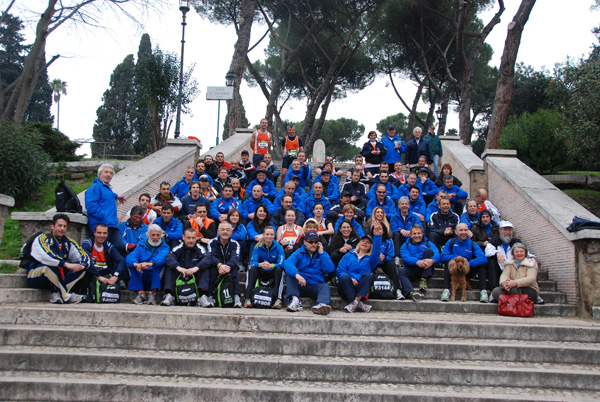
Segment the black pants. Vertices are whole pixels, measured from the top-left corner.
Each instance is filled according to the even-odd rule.
[[[537,299],[538,293],[535,289],[528,287],[522,287],[520,288],[514,287],[510,289],[512,290],[505,292],[508,294],[518,294],[520,289],[522,294],[525,294],[535,301]],[[497,287],[493,289],[492,294],[493,302],[498,303],[499,296],[503,294],[504,289]]]
[[[378,267],[382,268],[383,272],[389,277],[393,284],[396,289],[401,289],[398,273],[398,271],[394,261],[387,261],[387,262],[379,264]]]
[[[440,235],[439,233],[435,232],[430,232],[429,235],[429,240],[437,246],[441,250],[444,246],[446,242],[454,237],[454,232],[450,235]]]
[[[268,271],[259,268],[255,268],[253,267],[248,270],[246,277],[246,286],[244,295],[246,299],[251,298],[253,290],[256,284],[257,278],[266,281],[273,279],[275,284],[273,286],[278,299],[283,299],[282,295],[283,287],[283,270],[280,266]]]
[[[394,232],[393,240],[395,251],[395,257],[399,257],[400,255],[400,251],[401,247],[407,240],[399,231],[395,233]]]

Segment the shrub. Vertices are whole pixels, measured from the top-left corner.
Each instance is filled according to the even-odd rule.
[[[5,122],[0,125],[0,166],[0,187],[2,192],[15,198],[16,204],[20,205],[42,186],[48,179],[50,171],[47,165],[50,161],[50,157],[42,148],[42,136],[37,130],[27,129],[23,125],[9,122]]]
[[[49,155],[53,162],[63,162],[78,161],[82,159],[82,157],[75,154],[76,149],[81,145],[72,141],[64,134],[53,128],[50,123],[27,122],[26,124],[28,130],[36,130],[42,135],[42,146],[44,151]]]

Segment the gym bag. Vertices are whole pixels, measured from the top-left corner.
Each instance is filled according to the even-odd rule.
[[[90,282],[88,294],[89,294],[89,299],[91,303],[119,303],[121,296],[121,288],[118,281],[113,285],[104,284],[97,279],[99,278],[96,278]]]
[[[369,299],[395,299],[395,288],[391,280],[386,274],[382,273],[378,274],[374,273],[373,276],[374,281],[369,295]]]
[[[214,297],[216,302],[216,307],[233,307],[234,305],[235,285],[233,277],[230,273],[223,276],[219,276],[216,284]]]
[[[176,280],[175,293],[175,297],[177,305],[195,306],[197,302],[198,298],[198,294],[196,282],[194,274],[188,277],[180,274]]]
[[[274,280],[262,281],[257,279],[254,289],[253,288],[251,299],[252,307],[257,308],[269,308],[273,306],[277,298],[274,287]]]

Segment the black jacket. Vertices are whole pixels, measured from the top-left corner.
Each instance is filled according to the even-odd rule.
[[[370,142],[368,140],[363,146],[360,154],[364,157],[366,162],[372,164],[381,164],[384,160],[384,156],[387,152],[386,148],[381,142],[377,141],[376,145],[376,149],[382,152],[378,155],[372,155],[373,148]]]
[[[205,265],[201,263],[206,256],[205,252],[201,246],[197,244],[193,248],[188,248],[182,243],[175,247],[166,257],[165,265],[167,269],[174,270],[179,266],[187,269],[190,268],[197,267],[201,269],[206,269]]]

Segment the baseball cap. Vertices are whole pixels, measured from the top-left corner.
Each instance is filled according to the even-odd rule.
[[[499,227],[502,228],[514,228],[513,224],[509,221],[501,221]]]

